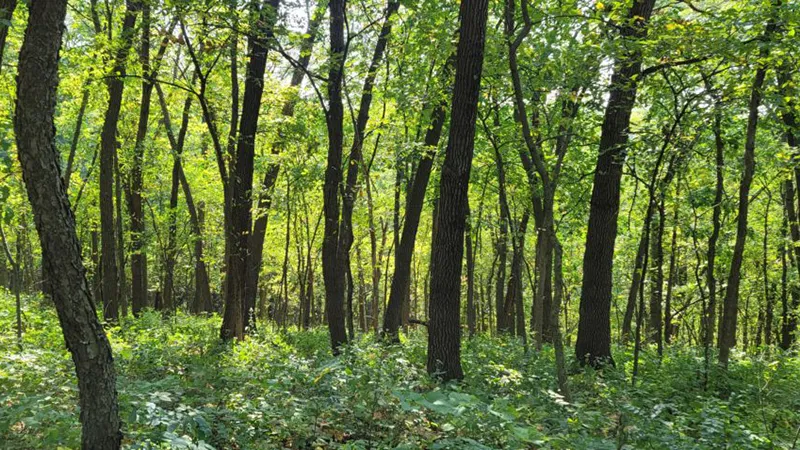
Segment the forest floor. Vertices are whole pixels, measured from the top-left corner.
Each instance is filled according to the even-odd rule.
[[[460,384],[440,385],[429,379],[424,368],[426,344],[424,330],[413,333],[400,346],[384,347],[365,334],[338,359],[330,356],[325,328],[306,332],[261,330],[257,335],[233,346],[218,343],[219,317],[201,318],[180,314],[166,320],[152,312],[108,330],[115,355],[126,448],[221,449],[333,448],[476,449],[498,448],[607,449],[748,449],[797,448],[800,431],[800,359],[778,354],[737,355],[727,376],[715,369],[709,375],[709,389],[703,390],[703,352],[689,348],[670,348],[660,362],[653,352],[646,351],[636,387],[630,385],[631,359],[628,349],[616,348],[617,368],[571,375],[572,402],[567,402],[555,392],[552,349],[526,355],[517,341],[479,337],[463,343],[463,363],[467,378]],[[53,308],[39,299],[26,299],[23,351],[17,349],[13,299],[0,293],[0,446],[4,449],[70,449],[79,447],[77,390],[72,367]],[[726,399],[719,398],[720,389],[731,393]]]

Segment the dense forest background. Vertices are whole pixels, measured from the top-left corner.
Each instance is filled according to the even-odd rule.
[[[153,366],[194,356],[196,344],[203,358],[263,370],[223,350],[315,361],[311,366],[285,364],[283,371],[306,371],[308,390],[330,371],[363,370],[391,359],[378,391],[405,413],[424,407],[445,415],[486,397],[446,390],[440,404],[417,393],[439,386],[428,379],[424,388],[404,384],[424,368],[439,381],[484,379],[487,396],[518,375],[526,379],[516,392],[533,392],[567,410],[607,383],[638,411],[598,405],[612,425],[588,424],[590,448],[677,448],[678,441],[656,443],[658,424],[625,424],[648,409],[635,401],[688,391],[763,418],[753,448],[796,448],[800,431],[799,392],[785,387],[800,379],[796,350],[800,304],[800,127],[799,123],[800,4],[787,0],[608,1],[523,0],[401,1],[85,0],[66,2],[0,0],[0,193],[0,287],[4,287],[3,346],[10,353],[64,346],[52,329],[58,317],[80,378],[102,374],[112,414],[92,427],[83,415],[83,448],[117,448],[120,444],[85,437],[119,432],[116,384],[130,401],[110,365],[113,353],[122,379],[161,377],[137,365],[140,345],[162,352]],[[449,430],[417,424],[398,434],[368,427],[366,448],[415,441],[412,447],[459,448],[474,445],[564,449],[543,436],[556,434],[557,424],[537,428],[517,397],[497,430],[482,438],[472,416]],[[22,362],[10,358],[0,365],[0,400],[24,412],[23,393],[36,388],[10,381]],[[223,437],[207,417],[184,430],[186,438],[228,449],[247,441],[235,433]],[[53,128],[58,170],[47,180],[46,159],[27,159],[22,146]],[[94,334],[108,363],[83,372],[75,344]],[[7,413],[0,435],[25,448],[23,413]],[[57,251],[44,236],[61,222],[81,253]],[[58,82],[39,92],[36,71],[57,58]],[[326,444],[280,437],[285,448],[347,442],[354,433],[336,432]],[[728,431],[696,448],[745,448]],[[61,220],[47,221],[48,198],[69,200]],[[673,393],[654,391],[661,377],[682,379]],[[371,381],[356,377],[353,400],[368,396]],[[770,391],[771,400],[740,393],[774,375],[758,392]],[[95,311],[87,316],[66,308],[78,297]],[[100,321],[109,336],[84,328],[74,342],[68,333]],[[33,104],[53,92],[54,115]],[[493,386],[487,364],[507,364]],[[372,422],[395,417],[374,405]],[[453,442],[432,447],[455,428]],[[81,380],[81,406],[86,411],[85,384]],[[180,448],[179,433],[165,445]],[[262,381],[283,373],[273,367]]]

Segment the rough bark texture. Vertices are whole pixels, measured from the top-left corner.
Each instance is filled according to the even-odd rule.
[[[628,141],[631,112],[635,102],[637,87],[637,78],[641,70],[642,54],[636,50],[628,50],[621,53],[616,59],[611,82],[610,93],[601,130],[598,160],[595,169],[589,219],[584,257],[578,333],[575,352],[580,363],[598,366],[613,362],[611,353],[610,316],[612,289],[612,275],[614,248],[617,232],[617,220],[619,211],[621,175]],[[628,13],[628,20],[620,26],[621,39],[643,39],[647,33],[645,27],[652,13],[655,0],[636,0]]]
[[[279,0],[270,0],[261,5],[257,2],[251,3],[250,13],[254,30],[258,35],[250,37],[248,41],[249,59],[247,67],[240,125],[238,130],[236,154],[229,179],[231,194],[231,204],[229,239],[231,244],[227,270],[225,302],[221,332],[222,339],[243,338],[245,330],[251,325],[250,321],[254,313],[255,304],[246,304],[250,256],[249,243],[252,221],[252,192],[256,134],[260,110],[267,56],[267,41],[272,38]]]
[[[432,246],[427,365],[428,373],[444,380],[463,379],[460,357],[461,338],[460,319],[460,285],[468,188],[474,147],[475,125],[483,62],[488,4],[488,0],[463,0],[460,7],[460,27],[449,139],[441,174],[438,225]]]
[[[110,345],[98,320],[87,281],[78,239],[75,232],[75,223],[59,168],[59,154],[56,148],[54,118],[58,77],[58,61],[67,4],[65,0],[30,2],[29,23],[20,53],[15,126],[18,154],[42,249],[44,268],[53,288],[53,299],[64,335],[66,345],[72,355],[78,379],[82,429],[82,449],[119,449],[122,438],[115,385],[116,379]]]
[[[328,78],[328,108],[326,112],[326,120],[328,135],[328,143],[327,164],[323,192],[325,225],[322,252],[322,262],[325,287],[325,314],[327,318],[333,354],[338,354],[341,346],[347,342],[344,311],[344,297],[345,279],[338,262],[339,230],[339,187],[342,181],[343,123],[344,111],[342,97],[343,60],[345,51],[344,29],[346,0],[331,0],[329,4],[330,12],[330,64]]]
[[[114,163],[118,145],[117,136],[117,128],[120,114],[124,85],[123,77],[126,73],[126,61],[132,44],[136,17],[142,3],[135,0],[127,0],[125,13],[120,37],[121,41],[117,51],[107,84],[109,99],[101,135],[99,190],[101,237],[102,292],[104,317],[108,320],[115,321],[118,317],[118,280],[117,251],[123,251],[117,248],[114,221]]]

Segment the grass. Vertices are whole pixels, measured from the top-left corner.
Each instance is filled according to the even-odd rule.
[[[573,402],[567,403],[556,393],[552,350],[525,355],[516,340],[480,337],[464,343],[462,359],[467,377],[461,384],[437,385],[424,370],[426,344],[424,330],[413,332],[400,346],[386,347],[365,334],[339,358],[330,357],[326,330],[279,333],[265,325],[252,338],[229,346],[218,341],[219,318],[192,317],[180,313],[168,319],[150,312],[108,330],[115,356],[126,449],[231,449],[330,448],[353,449],[392,448],[468,449],[509,448],[586,449],[755,449],[796,448],[800,429],[800,359],[775,352],[736,356],[728,374],[712,370],[709,390],[703,390],[703,361],[700,349],[672,346],[661,360],[648,350],[636,386],[630,384],[630,351],[616,348],[617,369],[571,375]],[[14,327],[14,307],[11,297],[0,292],[0,442],[3,449],[70,449],[79,447],[77,389],[72,367],[53,308],[40,298],[26,298],[23,352],[17,349]],[[725,400],[717,394],[720,389],[731,393]]]

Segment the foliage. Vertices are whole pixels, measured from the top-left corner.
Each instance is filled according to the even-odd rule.
[[[461,384],[437,385],[425,374],[425,333],[414,331],[402,345],[386,347],[363,335],[340,359],[329,357],[327,334],[322,330],[281,333],[266,327],[243,342],[226,347],[217,340],[218,317],[202,318],[179,314],[166,319],[151,311],[137,319],[127,319],[109,332],[119,372],[118,384],[126,437],[125,448],[136,449],[407,448],[691,449],[735,448],[744,449],[791,448],[800,426],[800,359],[787,354],[740,356],[727,375],[712,369],[710,391],[702,390],[703,358],[694,348],[672,347],[660,362],[654,354],[647,354],[638,384],[632,387],[626,374],[630,369],[630,355],[619,348],[618,369],[572,375],[573,402],[569,403],[555,393],[552,350],[525,355],[516,341],[478,337],[466,343],[463,356],[467,379]],[[40,298],[26,298],[24,352],[17,352],[14,335],[11,297],[0,293],[0,439],[6,449],[77,448],[79,440],[76,385],[52,307]],[[725,384],[731,388],[730,398],[720,400],[715,389]]]

